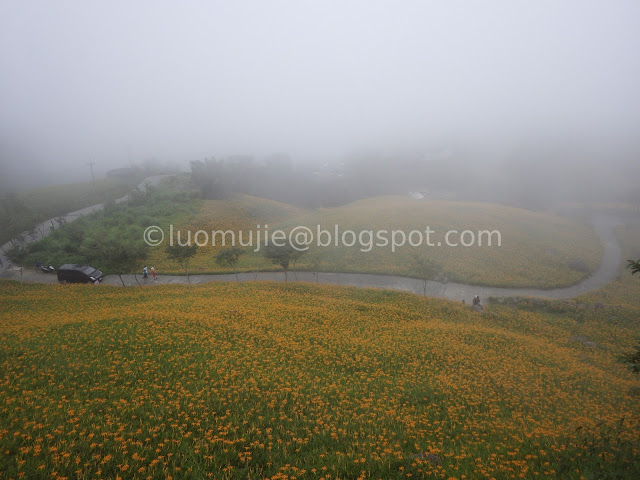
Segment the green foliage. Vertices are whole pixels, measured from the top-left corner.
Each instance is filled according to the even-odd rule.
[[[193,196],[185,192],[175,192],[162,188],[155,188],[148,191],[146,195],[138,196],[139,201],[134,206],[127,202],[118,203],[109,202],[102,211],[77,219],[58,228],[45,238],[30,244],[18,243],[18,247],[7,253],[15,264],[32,265],[39,261],[57,266],[67,263],[88,264],[109,273],[120,274],[137,271],[141,262],[146,258],[149,250],[143,238],[144,229],[149,226],[170,223],[173,218],[195,211],[199,206]]]
[[[179,263],[185,272],[189,283],[190,283],[189,270],[189,264],[192,257],[196,255],[198,246],[195,242],[188,245],[182,245],[175,243],[166,247],[165,250],[167,257]]]
[[[640,346],[636,346],[636,352],[628,355],[624,356],[624,362],[628,364],[633,373],[640,374]],[[635,261],[631,260],[628,260],[628,264],[626,268],[631,269],[633,275],[640,272],[640,260]]]
[[[285,274],[285,280],[288,280],[288,271],[291,263],[295,263],[302,255],[306,253],[305,246],[300,245],[287,242],[281,245],[278,245],[271,243],[266,246],[263,251],[263,255],[274,264],[280,265],[282,267]]]
[[[133,270],[137,270],[140,262],[147,257],[149,247],[145,242],[141,242],[141,229],[135,226],[129,226],[123,229],[116,229],[108,231],[105,235],[94,231],[82,244],[82,248],[88,250],[85,254],[98,256],[104,272],[118,274],[124,287],[124,282],[121,275],[126,272]]]
[[[633,275],[640,272],[640,259],[636,261],[631,260],[627,260],[628,264],[626,268],[631,270]]]
[[[411,272],[423,281],[423,293],[426,298],[427,281],[434,280],[437,275],[442,271],[442,266],[437,262],[416,253],[412,259]]]
[[[15,243],[7,253],[7,255],[15,264],[20,265],[24,265],[29,253],[28,245],[22,242],[17,242],[19,243]]]
[[[238,247],[234,247],[220,251],[215,257],[215,260],[218,265],[225,267],[232,268],[237,280],[237,266],[240,256],[244,254],[244,250]]]
[[[623,362],[626,363],[633,373],[640,374],[640,346],[635,346],[636,351],[634,353],[630,353],[623,356],[622,359]]]

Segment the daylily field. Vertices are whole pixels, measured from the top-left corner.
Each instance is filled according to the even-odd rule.
[[[638,309],[624,304],[598,311],[575,302],[490,306],[483,316],[461,304],[395,292],[304,284],[238,283],[131,288],[18,284],[0,282],[0,478],[115,479],[215,478],[220,479],[384,479],[399,478],[487,479],[534,478],[638,478],[639,379],[617,359],[638,342]]]
[[[361,200],[345,206],[308,211],[275,201],[238,194],[226,200],[204,200],[197,214],[189,214],[175,221],[174,229],[182,232],[181,242],[185,241],[186,233],[202,230],[211,236],[212,231],[233,231],[239,240],[239,232],[243,230],[246,244],[249,231],[263,231],[268,224],[270,233],[278,229],[288,232],[297,226],[307,226],[317,233],[317,226],[333,233],[335,224],[339,226],[339,233],[352,229],[358,236],[361,231],[372,231],[374,240],[377,231],[386,230],[389,238],[392,230],[401,230],[408,234],[413,230],[423,232],[428,227],[434,232],[428,240],[436,246],[411,247],[408,243],[394,252],[390,246],[366,248],[367,236],[363,236],[365,247],[358,243],[352,247],[330,245],[326,247],[310,246],[309,251],[298,260],[296,267],[301,270],[355,272],[415,276],[416,255],[432,260],[441,267],[440,279],[464,283],[508,287],[529,287],[550,288],[573,285],[586,277],[600,265],[602,251],[598,237],[590,226],[582,222],[548,214],[494,204],[442,201],[417,201],[401,196],[378,197]],[[501,232],[501,246],[496,245],[497,237],[493,237],[493,246],[478,246],[447,247],[444,236],[450,230],[478,232],[484,230]],[[216,246],[203,246],[190,264],[193,273],[218,273],[231,271],[216,264],[214,256],[224,248],[218,234]],[[253,248],[246,248],[238,264],[238,271],[279,270]],[[162,245],[151,249],[147,262],[163,273],[183,273],[179,265],[169,259]],[[169,224],[161,224],[162,229],[169,234]],[[451,243],[460,243],[460,239],[454,235]]]

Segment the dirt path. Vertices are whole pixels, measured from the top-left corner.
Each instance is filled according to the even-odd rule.
[[[483,300],[489,297],[530,296],[549,298],[571,298],[603,287],[618,276],[623,261],[614,230],[615,226],[640,222],[639,217],[614,217],[603,215],[593,215],[591,222],[603,246],[603,256],[601,264],[597,271],[584,280],[573,286],[548,290],[529,288],[503,288],[451,283],[428,282],[426,294],[429,296],[471,301],[474,295],[479,295]],[[300,281],[361,287],[371,287],[407,291],[423,295],[423,281],[408,277],[372,274],[311,272],[289,272],[289,281]],[[21,281],[47,283],[57,283],[57,275],[37,272],[33,269],[22,270],[11,265],[4,252],[11,247],[9,242],[0,248],[0,277]],[[254,273],[239,273],[237,279],[235,275],[192,275],[190,279],[193,284],[219,281],[285,281],[284,272],[256,272]],[[150,278],[145,281],[138,274],[138,280],[131,274],[122,276],[126,286],[188,283],[186,276],[169,276],[159,275],[156,281]],[[66,214],[65,221],[70,222],[81,216],[104,209],[103,203]],[[158,175],[144,180],[138,187],[142,189],[148,184],[155,185],[167,175]],[[110,275],[105,277],[103,284],[112,285],[123,285],[117,275]],[[54,218],[41,223],[45,236],[49,234],[51,221],[58,228],[58,223]],[[127,199],[127,195],[115,201],[119,203]]]

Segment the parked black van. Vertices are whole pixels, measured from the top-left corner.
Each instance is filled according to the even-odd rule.
[[[90,266],[74,264],[64,264],[57,270],[58,280],[63,283],[69,282],[70,283],[95,283],[95,281],[102,281],[103,277],[103,273],[100,271]]]

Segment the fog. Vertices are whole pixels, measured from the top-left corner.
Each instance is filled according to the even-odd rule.
[[[433,149],[451,149],[459,175],[497,176],[526,181],[528,173],[562,162],[565,175],[596,189],[637,175],[640,127],[640,2],[626,1],[329,1],[147,2],[3,1],[0,10],[0,190],[37,184],[91,179],[87,162],[94,162],[97,175],[150,158],[183,162],[241,154],[260,158],[284,152],[298,163],[320,165],[372,152],[390,157]]]

